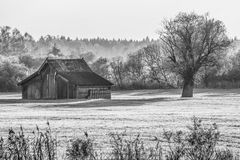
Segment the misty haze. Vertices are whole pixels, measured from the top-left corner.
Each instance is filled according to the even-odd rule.
[[[0,5],[0,145],[0,160],[240,160],[240,104],[240,23],[239,2],[235,0],[228,1],[186,0],[179,1],[175,0],[96,0],[1,0]]]

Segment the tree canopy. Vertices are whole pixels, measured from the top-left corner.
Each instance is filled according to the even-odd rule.
[[[226,34],[226,29],[224,25],[221,21],[210,18],[208,14],[204,15],[198,15],[194,13],[180,13],[173,19],[165,20],[163,23],[163,28],[159,33],[165,54],[167,54],[169,62],[173,71],[181,76],[184,82],[182,96],[185,97],[192,97],[193,93],[194,77],[201,67],[206,66],[214,65],[217,57],[220,54],[230,45],[230,41]]]

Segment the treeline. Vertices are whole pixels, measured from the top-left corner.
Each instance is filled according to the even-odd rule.
[[[18,82],[37,70],[46,57],[65,58],[84,58],[95,72],[104,77],[110,80],[115,84],[114,88],[121,89],[170,88],[177,88],[182,87],[182,81],[180,77],[172,71],[171,65],[169,65],[168,56],[163,52],[162,47],[159,41],[146,38],[141,41],[129,40],[110,40],[98,38],[94,39],[77,39],[73,40],[67,37],[61,36],[49,36],[42,37],[38,40],[34,40],[32,36],[27,33],[23,34],[18,30],[5,26],[0,28],[0,91],[15,91],[19,90],[17,83]],[[200,71],[195,78],[195,87],[226,88],[238,88],[240,85],[240,43],[236,38],[231,46],[225,54],[221,54],[214,63],[214,65],[202,67]]]
[[[87,39],[72,39],[68,37],[62,36],[52,36],[48,35],[43,37],[43,36],[36,40],[28,33],[22,33],[17,29],[12,29],[8,26],[0,27],[0,91],[15,91],[19,89],[16,84],[21,80],[35,71],[41,64],[46,57],[65,58],[83,58],[89,63],[91,63],[100,57],[107,57],[109,58],[121,55],[123,56],[135,51],[152,42],[154,42],[147,37],[141,41],[133,40],[119,39],[115,40],[115,39],[110,40],[101,38]]]
[[[97,57],[103,56],[106,57],[114,57],[120,55],[126,55],[130,52],[134,51],[154,41],[155,40],[151,40],[147,37],[140,41],[137,40],[115,39],[110,40],[102,38],[84,39],[72,39],[68,37],[62,36],[52,36],[50,35],[42,36],[36,41],[30,34],[26,33],[22,34],[18,29],[12,29],[8,26],[0,27],[1,31],[0,40],[1,46],[0,55],[12,55],[28,53],[34,56],[40,57],[44,57],[48,56],[49,49],[55,46],[60,50],[62,55],[68,57],[78,57],[80,54],[89,52],[93,53]]]
[[[133,53],[129,53],[125,61],[122,57],[116,57],[109,60],[105,58],[100,58],[92,64],[92,69],[99,74],[103,76],[112,80],[118,88],[136,89],[153,88],[181,88],[183,84],[183,80],[176,74],[172,70],[172,66],[168,62],[168,58],[161,49],[161,45],[157,42],[155,42]],[[214,61],[212,65],[202,67],[201,69],[194,79],[196,87],[201,88],[240,88],[240,51],[238,48],[240,45],[240,41],[236,40],[235,41],[226,53],[222,54]]]

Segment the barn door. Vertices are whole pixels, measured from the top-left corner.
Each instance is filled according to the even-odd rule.
[[[57,81],[57,98],[60,99],[67,99],[68,97],[68,82],[67,82],[60,78],[58,78]]]

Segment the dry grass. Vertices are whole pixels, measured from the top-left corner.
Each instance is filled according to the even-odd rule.
[[[18,133],[12,129],[9,130],[8,137],[0,139],[0,159],[9,160],[59,160],[63,159],[70,160],[240,160],[239,154],[230,150],[225,147],[217,147],[221,133],[218,130],[217,124],[207,125],[203,124],[201,120],[195,117],[193,117],[191,126],[188,126],[186,132],[178,131],[177,132],[171,131],[164,131],[164,133],[158,137],[153,137],[154,139],[148,146],[139,134],[134,137],[125,133],[109,133],[110,142],[109,140],[110,148],[103,148],[100,150],[89,136],[87,132],[84,133],[84,137],[80,137],[69,139],[69,143],[66,148],[60,147],[59,143],[52,133],[49,123],[47,122],[47,128],[44,132],[40,131],[38,127],[33,131],[32,135],[26,135],[22,127],[21,126]],[[66,151],[64,152],[58,152],[60,151]]]
[[[93,100],[87,101],[79,100],[62,100],[58,101],[54,100],[48,101],[26,101],[20,100],[20,94],[0,94],[0,135],[6,136],[8,132],[9,127],[17,128],[21,125],[30,133],[36,124],[41,128],[46,128],[45,121],[50,121],[53,131],[57,134],[58,140],[65,141],[72,137],[77,137],[87,130],[93,137],[95,142],[105,147],[109,146],[107,134],[111,132],[121,132],[126,131],[130,134],[135,135],[141,134],[143,138],[146,142],[151,141],[153,136],[156,136],[164,130],[185,130],[187,125],[191,124],[191,119],[194,115],[200,118],[207,124],[217,123],[221,134],[221,145],[227,146],[232,149],[236,149],[240,147],[240,90],[216,90],[202,89],[196,91],[195,97],[191,99],[186,98],[184,99],[180,98],[180,90],[155,90],[133,91],[126,91],[114,92],[111,100]]]

